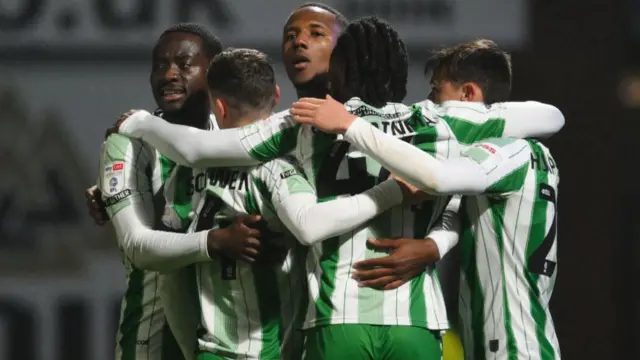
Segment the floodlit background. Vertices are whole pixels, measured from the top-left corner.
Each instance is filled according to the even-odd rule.
[[[124,288],[124,274],[110,229],[96,227],[85,212],[83,191],[97,178],[98,153],[105,129],[129,108],[154,108],[148,82],[151,48],[164,28],[181,21],[193,21],[208,25],[226,46],[257,48],[270,54],[276,63],[282,94],[281,109],[291,103],[295,95],[280,63],[281,30],[289,13],[303,1],[287,0],[0,0],[0,359],[39,360],[112,359],[120,297]],[[565,113],[567,124],[559,135],[548,141],[562,173],[560,195],[559,276],[551,305],[564,359],[640,359],[639,302],[635,294],[640,266],[637,223],[640,219],[637,203],[640,199],[636,180],[640,95],[640,0],[549,1],[499,0],[326,0],[351,19],[376,13],[396,26],[410,49],[411,68],[407,103],[424,99],[430,90],[421,70],[431,48],[486,36],[513,53],[514,77],[513,100],[538,100],[558,106]]]

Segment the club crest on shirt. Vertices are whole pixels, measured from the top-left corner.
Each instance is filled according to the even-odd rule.
[[[124,162],[113,162],[105,166],[103,176],[103,189],[107,191],[107,195],[112,195],[116,194],[120,192],[124,189],[125,181],[125,166]]]

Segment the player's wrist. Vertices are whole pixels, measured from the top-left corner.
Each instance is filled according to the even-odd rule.
[[[421,242],[422,248],[421,255],[425,262],[429,264],[439,261],[442,257],[440,250],[436,241],[432,237],[428,237],[423,239],[415,239]]]
[[[428,234],[428,237],[424,240],[428,240],[436,248],[438,255],[438,260],[445,256],[457,243],[457,233],[447,230],[435,230]]]
[[[363,127],[369,126],[369,123],[363,119],[354,115],[350,115],[349,120],[344,121],[340,130],[345,136],[348,142],[349,137],[354,135],[363,129]]]
[[[223,241],[227,234],[228,230],[224,229],[214,229],[207,232],[207,253],[209,258],[215,257],[221,250],[221,245],[220,245]]]

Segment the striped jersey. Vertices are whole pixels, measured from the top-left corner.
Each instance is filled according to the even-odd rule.
[[[549,308],[549,303],[557,273],[557,206],[559,174],[555,161],[547,148],[537,141],[504,138],[487,140],[473,145],[463,155],[480,164],[487,175],[490,184],[483,195],[464,197],[462,206],[461,275],[459,306],[462,335],[466,359],[532,359],[547,360],[560,359],[559,346]]]
[[[300,329],[306,307],[306,281],[304,267],[306,249],[291,235],[278,218],[276,212],[277,205],[289,196],[298,193],[313,193],[313,189],[291,160],[277,159],[267,163],[252,167],[209,169],[206,192],[198,206],[197,218],[189,230],[196,231],[228,226],[239,214],[261,215],[264,222],[262,228],[263,244],[262,253],[269,252],[270,261],[260,264],[250,264],[220,256],[211,262],[196,264],[200,303],[202,328],[198,336],[199,347],[202,351],[214,353],[220,357],[238,359],[275,359],[300,360],[303,344]]]
[[[196,178],[192,169],[178,165],[160,154],[147,144],[139,140],[113,134],[102,144],[99,184],[107,212],[111,218],[124,208],[134,205],[142,212],[141,217],[153,219],[152,229],[179,232],[186,230],[189,223],[188,215],[191,210],[192,196],[196,191],[194,182]],[[157,360],[168,358],[182,359],[182,355],[166,323],[164,308],[159,296],[160,292],[159,276],[157,272],[141,270],[123,253],[123,261],[126,271],[127,288],[122,300],[120,320],[116,341],[116,359],[129,360]],[[215,120],[212,116],[209,125],[210,129],[216,127]]]
[[[358,323],[362,324],[418,326],[433,329],[447,329],[448,323],[442,293],[435,268],[430,268],[396,290],[384,291],[360,287],[351,277],[353,263],[362,260],[385,256],[386,253],[369,249],[366,244],[367,238],[424,237],[431,222],[434,207],[426,204],[421,207],[397,206],[382,214],[360,228],[312,246],[307,257],[307,269],[310,300],[305,322],[305,328],[324,325]],[[264,162],[285,154],[293,155],[301,165],[321,201],[359,193],[370,188],[388,176],[388,172],[375,161],[353,148],[339,135],[322,133],[311,127],[296,124],[285,111],[265,121],[243,128],[242,143],[253,158]],[[443,112],[433,105],[408,107],[401,104],[388,104],[381,108],[374,108],[355,98],[345,104],[347,109],[383,131],[406,141],[419,138],[423,149],[441,158],[459,155],[461,149],[456,137],[459,131],[475,131],[465,139],[479,139],[483,136],[500,136],[504,126],[504,121],[474,114],[472,120],[451,116],[451,121],[443,121]],[[440,200],[438,206],[442,210],[447,202]]]

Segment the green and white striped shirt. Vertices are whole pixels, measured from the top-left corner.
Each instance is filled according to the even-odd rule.
[[[557,166],[548,149],[538,141],[503,138],[488,140],[474,145],[462,155],[481,165],[489,179],[487,189],[483,195],[463,197],[461,255],[462,269],[459,308],[462,325],[462,335],[466,359],[528,359],[551,360],[560,359],[559,345],[549,310],[549,303],[557,273],[557,208],[559,173]]]
[[[421,207],[397,206],[373,220],[366,226],[312,247],[307,263],[311,301],[306,316],[305,327],[333,324],[358,323],[382,325],[422,326],[431,329],[447,329],[448,323],[442,293],[435,268],[429,269],[397,290],[383,291],[360,287],[351,277],[353,262],[386,255],[386,253],[367,249],[367,238],[424,237],[429,226],[446,205],[446,199],[440,199],[436,205],[437,214],[433,214],[434,207],[428,204]],[[336,197],[358,193],[376,184],[388,174],[377,162],[353,148],[339,136],[319,132],[312,128],[294,123],[286,112],[279,114],[281,119],[258,123],[242,129],[242,143],[253,158],[263,161],[285,154],[291,154],[301,163],[305,173],[318,192],[318,197],[325,201]],[[456,136],[465,136],[463,140],[475,141],[486,137],[502,135],[505,121],[499,118],[472,121],[452,116],[444,122],[435,107],[410,107],[400,104],[389,104],[378,110],[355,98],[345,104],[347,109],[388,134],[410,141],[415,137],[424,149],[441,158],[459,155],[462,149]]]
[[[115,134],[108,137],[102,147],[100,166],[99,187],[102,192],[107,212],[111,218],[122,210],[134,205],[141,222],[156,230],[179,232],[185,231],[189,223],[188,215],[192,207],[192,196],[195,191],[193,170],[179,165],[160,154],[149,145],[141,141]],[[164,306],[160,298],[160,284],[158,272],[143,270],[134,265],[135,260],[127,256],[119,243],[123,254],[123,261],[126,271],[127,288],[122,300],[120,321],[116,341],[116,359],[129,360],[158,360],[166,358],[181,359],[182,355],[166,323]],[[216,128],[215,119],[211,117],[209,127]]]
[[[198,337],[200,349],[226,358],[243,359],[300,359],[303,345],[300,329],[306,306],[306,281],[304,264],[306,248],[299,244],[278,218],[276,209],[289,195],[314,192],[310,184],[298,171],[294,163],[284,159],[279,159],[254,167],[209,169],[206,193],[198,205],[197,219],[190,227],[191,232],[229,225],[239,214],[261,215],[266,224],[262,229],[263,251],[270,252],[275,260],[261,264],[250,264],[219,257],[210,262],[196,264],[200,303],[202,312],[201,323],[203,328]]]

